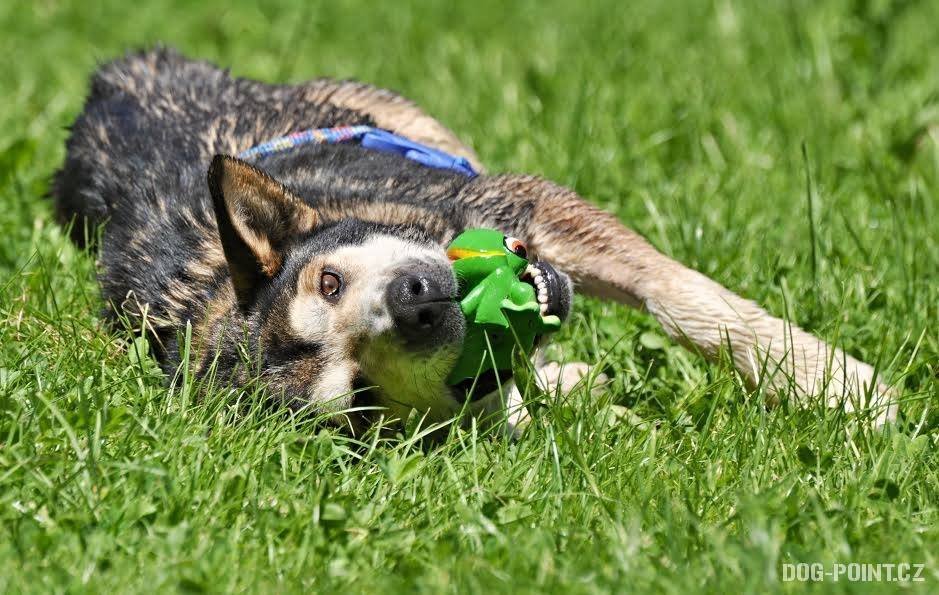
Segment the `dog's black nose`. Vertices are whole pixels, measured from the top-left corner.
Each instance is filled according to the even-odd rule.
[[[398,334],[408,343],[414,345],[424,345],[433,341],[437,330],[448,312],[454,305],[451,296],[443,290],[440,283],[429,275],[412,273],[399,276],[389,284],[387,292],[387,301],[391,315],[395,322]]]

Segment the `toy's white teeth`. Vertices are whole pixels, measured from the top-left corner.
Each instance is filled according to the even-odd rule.
[[[529,264],[525,269],[525,273],[529,278],[527,281],[532,284],[536,294],[536,298],[539,304],[539,308],[542,316],[546,316],[549,308],[548,304],[549,298],[547,283],[541,270],[533,265]]]

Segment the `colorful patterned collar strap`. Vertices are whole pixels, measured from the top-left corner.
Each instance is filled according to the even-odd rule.
[[[469,177],[474,177],[478,174],[466,159],[423,145],[381,129],[368,126],[344,126],[331,128],[308,129],[262,143],[238,154],[241,159],[266,156],[291,149],[298,146],[309,144],[334,144],[358,139],[362,147],[378,151],[395,153],[428,167],[453,171]]]

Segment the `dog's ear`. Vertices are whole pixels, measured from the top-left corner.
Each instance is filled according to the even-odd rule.
[[[243,161],[225,155],[216,155],[208,171],[208,183],[212,198],[221,241],[229,267],[239,305],[243,310],[249,307],[258,288],[280,271],[288,243],[299,234],[309,233],[317,224],[316,211],[281,184],[265,173]]]

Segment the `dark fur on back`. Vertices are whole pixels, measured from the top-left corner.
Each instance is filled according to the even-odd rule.
[[[212,296],[173,292],[176,279],[191,288],[202,283],[208,291],[225,276],[217,244],[217,231],[205,177],[211,158],[217,154],[233,154],[276,136],[307,127],[372,124],[368,115],[306,100],[302,87],[269,85],[230,77],[226,72],[207,63],[188,60],[167,49],[134,55],[102,67],[94,76],[85,108],[74,124],[67,145],[67,160],[55,178],[54,189],[59,216],[65,222],[78,218],[73,234],[75,241],[84,241],[83,219],[94,225],[109,221],[101,251],[103,297],[118,305],[132,292],[140,302],[150,304],[152,315],[180,322],[192,307],[205,302]],[[460,176],[416,166],[406,160],[349,146],[311,147],[263,159],[262,168],[311,203],[325,202],[341,216],[343,204],[349,197],[414,204],[429,196],[452,198],[466,180]]]
[[[136,304],[147,304],[149,318],[162,342],[173,344],[176,330],[188,320],[198,324],[206,308],[228,285],[228,271],[221,249],[205,173],[214,154],[233,154],[271,138],[303,128],[374,123],[365,114],[307,100],[303,87],[268,85],[232,77],[208,63],[191,61],[167,49],[132,55],[103,67],[95,73],[85,108],[74,124],[67,145],[68,158],[55,178],[54,192],[61,221],[75,220],[73,239],[82,244],[87,226],[108,222],[100,248],[100,280],[104,298],[122,312],[134,314]],[[351,199],[420,205],[425,197],[452,198],[466,181],[460,176],[416,166],[402,159],[349,146],[311,147],[263,159],[262,167],[310,203],[323,203],[336,221],[345,217],[343,205]],[[438,238],[454,230],[436,228]],[[354,241],[354,236],[346,233],[341,241]]]

